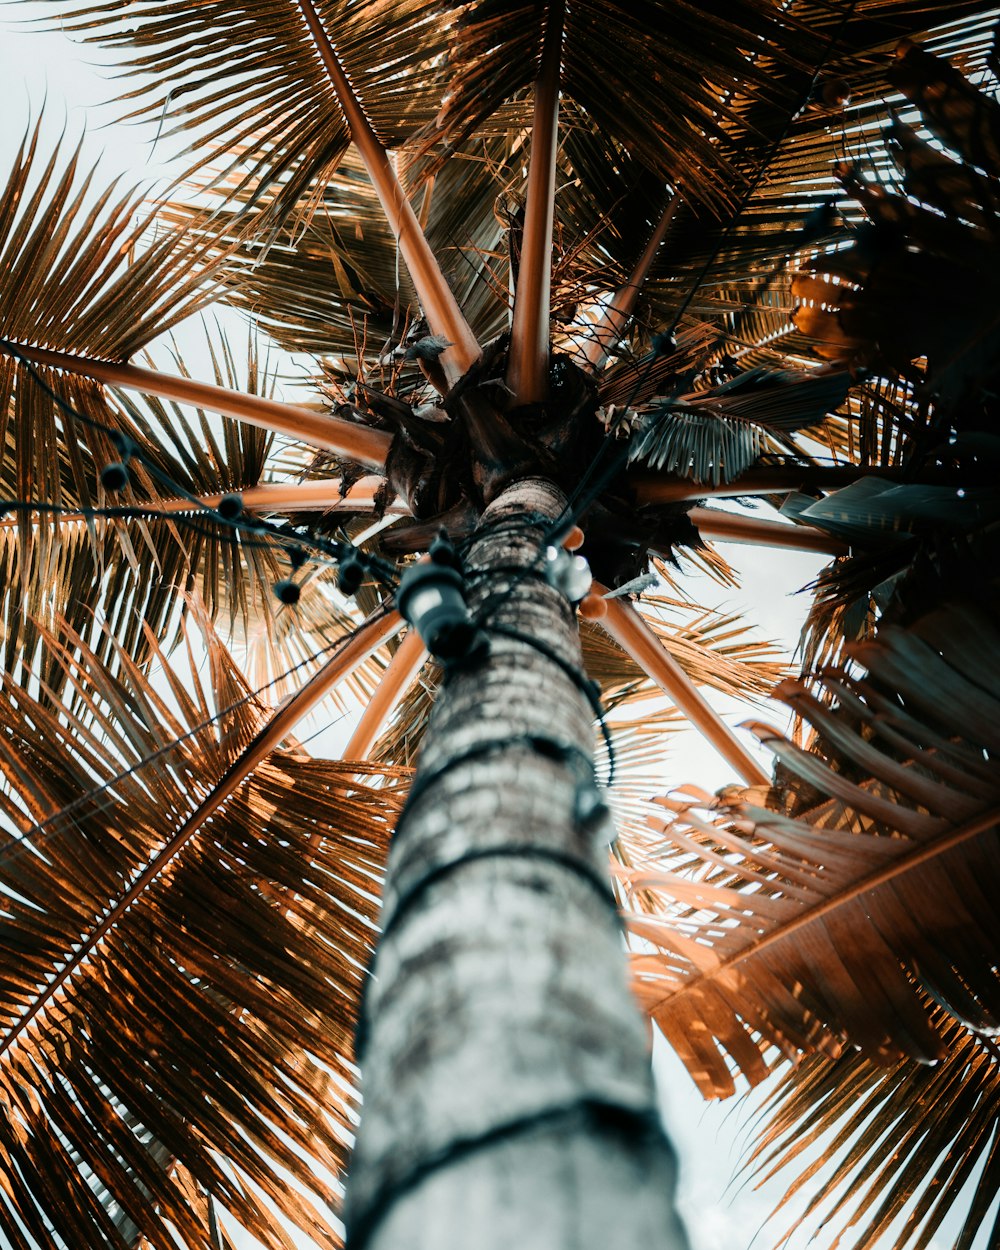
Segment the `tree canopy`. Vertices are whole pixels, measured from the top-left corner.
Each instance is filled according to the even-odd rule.
[[[868,1247],[906,1210],[897,1246],[926,1246],[972,1176],[975,1194],[958,1246],[971,1247],[1000,1184],[997,1132],[997,584],[1000,162],[995,11],[980,3],[824,0],[441,2],[366,0],[46,1],[54,21],[114,64],[123,116],[154,119],[187,168],[165,196],[98,184],[77,153],[28,131],[0,194],[1,621],[0,858],[0,1077],[10,1114],[0,1129],[0,1225],[10,1246],[230,1246],[220,1210],[272,1248],[292,1245],[284,1220],[331,1247],[359,1111],[353,1037],[376,937],[385,860],[442,673],[394,608],[400,572],[443,530],[464,551],[485,507],[519,478],[546,477],[571,501],[549,538],[581,548],[596,581],[580,605],[582,647],[615,758],[618,831],[610,862],[638,999],[707,1097],[725,1097],[790,1060],[753,1153],[765,1168],[790,1165],[825,1131],[844,1152],[809,1213],[846,1219]],[[691,568],[732,584],[720,545],[732,540],[824,552],[795,671],[741,623],[693,604],[684,581]],[[168,343],[171,330],[217,304],[237,309],[254,327],[246,351],[209,334],[212,378],[195,379]],[[686,719],[732,769],[733,785],[713,795],[662,780],[670,730]],[[776,759],[771,775],[705,699],[705,688],[756,700],[778,684],[794,729],[749,726]],[[325,699],[365,705],[342,760],[314,759],[294,735],[299,719]],[[309,361],[309,398],[284,402],[267,345]]]

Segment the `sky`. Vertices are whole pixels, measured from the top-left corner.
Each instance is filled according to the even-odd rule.
[[[22,135],[44,105],[45,135],[54,141],[62,131],[73,144],[82,136],[87,160],[99,160],[106,179],[122,173],[145,185],[164,178],[170,166],[156,163],[167,152],[151,142],[156,127],[114,124],[119,112],[103,103],[114,98],[116,86],[107,70],[87,62],[100,54],[76,45],[59,32],[41,33],[23,25],[42,14],[49,20],[56,7],[23,1],[0,8],[0,98],[3,120],[0,136],[0,169],[7,167]],[[654,1062],[665,1121],[683,1159],[680,1203],[692,1237],[692,1250],[723,1250],[747,1246],[766,1220],[784,1186],[771,1183],[760,1192],[731,1185],[755,1102],[705,1104],[684,1069],[665,1045],[657,1043]],[[691,591],[708,606],[743,612],[760,626],[759,636],[774,640],[793,651],[808,597],[797,593],[822,568],[823,560],[811,555],[727,545],[722,551],[742,575],[743,590],[729,592],[702,579]],[[691,780],[711,791],[733,780],[729,769],[691,732],[673,737],[667,786]],[[321,729],[309,746],[314,754],[334,753],[351,727],[341,721],[324,733],[322,725],[304,729],[302,737]],[[752,1241],[757,1250],[769,1250],[791,1218],[783,1214]],[[747,715],[747,706],[713,695],[711,701],[734,725]],[[786,710],[774,705],[761,717],[781,726],[787,722]],[[947,1250],[955,1235],[946,1231],[933,1242],[930,1250]],[[800,1250],[807,1243],[804,1235],[787,1243],[792,1250]],[[984,1232],[973,1250],[988,1250]],[[822,1237],[813,1245],[824,1250]]]

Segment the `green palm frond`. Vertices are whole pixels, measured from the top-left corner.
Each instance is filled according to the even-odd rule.
[[[974,1185],[954,1250],[968,1250],[983,1230],[1000,1183],[1000,1164],[995,1147],[996,1110],[1000,1093],[1000,1057],[993,1042],[974,1033],[937,1008],[931,1014],[944,1042],[944,1056],[933,1067],[905,1060],[887,1069],[859,1051],[833,1059],[820,1055],[805,1058],[794,1073],[787,1073],[766,1102],[768,1119],[746,1165],[769,1179],[801,1164],[803,1155],[821,1143],[825,1159],[838,1161],[831,1166],[805,1168],[781,1198],[782,1207],[808,1183],[813,1191],[806,1208],[794,1225],[839,1230],[838,1240],[849,1233],[856,1250],[888,1245],[893,1223],[906,1216],[892,1243],[893,1250],[930,1245],[948,1214],[961,1212],[969,1183]]]
[[[289,745],[270,753],[204,826],[190,820],[266,723],[266,712],[218,641],[208,633],[209,679],[161,663],[166,681],[157,689],[123,655],[121,680],[112,682],[80,638],[44,639],[87,706],[83,716],[45,705],[9,685],[1,706],[4,832],[0,860],[4,889],[2,999],[5,1033],[0,1064],[5,1103],[2,1151],[4,1230],[18,1247],[47,1243],[49,1226],[66,1244],[119,1247],[122,1225],[131,1225],[154,1246],[167,1246],[175,1227],[189,1244],[208,1244],[207,1205],[187,1201],[192,1186],[275,1249],[289,1245],[266,1203],[327,1246],[339,1242],[315,1201],[337,1196],[319,1176],[341,1173],[356,1114],[349,1054],[360,986],[374,939],[374,908],[389,827],[399,803],[388,790],[372,793],[354,778],[360,768],[313,760]],[[277,1164],[315,1195],[308,1201],[272,1178]]]
[[[738,374],[735,378],[711,389],[675,399],[655,399],[648,405],[643,426],[634,438],[629,460],[646,463],[651,468],[714,484],[735,479],[768,452],[788,453],[788,434],[817,425],[846,398],[848,379],[846,373],[805,373],[757,369]]]

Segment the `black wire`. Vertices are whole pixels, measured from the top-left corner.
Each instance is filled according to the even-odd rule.
[[[115,519],[158,520],[174,522],[204,537],[219,538],[218,532],[207,525],[200,524],[196,515],[192,516],[186,511],[170,511],[142,505],[120,505],[103,507],[63,506],[32,501],[0,499],[0,514],[13,511],[30,513],[34,512],[58,516],[67,515],[84,519]],[[245,533],[240,534],[240,545],[251,550],[276,550],[274,541],[260,541],[249,537],[253,530],[248,526]],[[340,560],[313,555],[308,558],[313,563],[327,567],[339,567]],[[224,525],[225,519],[217,516],[209,510],[201,509],[208,512],[208,520]],[[290,534],[281,536],[294,546],[296,541]]]
[[[616,767],[615,750],[597,684],[588,679],[583,672],[543,641],[513,627],[494,622],[483,626],[489,632],[510,638],[532,647],[561,669],[586,698],[598,722],[608,755],[608,777],[605,784],[609,787],[614,784]]]
[[[127,434],[76,409],[48,384],[33,362],[21,352],[16,344],[0,337],[0,348],[14,357],[24,365],[34,382],[61,410],[72,418],[106,435],[123,457],[139,460],[151,476],[162,486],[220,524],[236,531],[252,534],[264,533],[286,546],[311,547],[339,563],[348,553],[360,560],[377,579],[392,590],[398,582],[398,566],[366,552],[349,542],[333,543],[311,532],[290,534],[282,527],[260,519],[252,521],[226,516],[209,506],[155,465],[143,458],[140,446]],[[171,513],[176,518],[183,514]]]

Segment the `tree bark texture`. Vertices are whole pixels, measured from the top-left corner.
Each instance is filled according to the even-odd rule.
[[[433,712],[410,802],[396,832],[386,881],[382,937],[367,995],[360,1051],[365,1103],[349,1181],[346,1216],[349,1250],[604,1250],[629,1244],[652,1250],[683,1250],[687,1243],[673,1208],[675,1162],[656,1115],[647,1028],[628,990],[623,942],[607,874],[610,819],[593,782],[593,713],[573,673],[583,674],[574,610],[540,575],[539,543],[565,501],[549,483],[530,479],[508,489],[487,509],[467,562],[472,609],[488,608],[489,658],[449,674]],[[498,631],[497,625],[536,640],[552,654]]]

